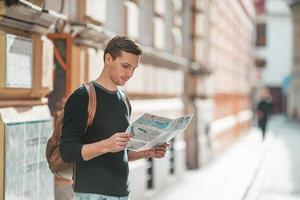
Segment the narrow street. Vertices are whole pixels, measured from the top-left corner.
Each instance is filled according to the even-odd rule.
[[[208,165],[198,170],[186,172],[183,176],[171,183],[156,195],[149,198],[149,200],[178,200],[176,199],[198,200],[202,199],[209,200],[275,200],[289,200],[300,199],[300,168],[298,167],[300,163],[300,157],[296,155],[300,150],[300,124],[288,120],[282,116],[274,116],[270,122],[268,134],[266,140],[262,142],[259,130],[253,128],[250,133],[238,141],[221,156]]]
[[[289,121],[283,117],[276,117],[271,121],[270,128],[272,135],[269,135],[270,144],[269,149],[263,161],[255,179],[248,192],[245,200],[300,200],[300,158],[299,154],[300,150],[300,124],[295,122]]]

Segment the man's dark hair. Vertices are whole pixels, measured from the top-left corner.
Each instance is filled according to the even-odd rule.
[[[121,51],[123,51],[129,53],[134,54],[138,56],[142,55],[142,51],[138,44],[127,36],[123,35],[124,36],[116,36],[109,41],[104,51],[104,55],[103,58],[105,61],[105,56],[108,52],[112,57],[114,59],[117,57],[121,56]]]

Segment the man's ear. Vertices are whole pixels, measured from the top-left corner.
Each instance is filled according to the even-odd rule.
[[[108,52],[105,56],[105,64],[108,66],[110,66],[112,61],[113,61],[113,58],[112,57]]]

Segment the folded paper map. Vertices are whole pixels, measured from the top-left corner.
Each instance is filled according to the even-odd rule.
[[[183,132],[186,127],[187,127],[193,116],[194,115],[189,115],[180,117],[173,119],[163,117],[154,115],[153,114],[145,113],[139,118],[131,124],[129,126],[126,131],[132,135],[132,137],[127,146],[127,150],[138,151],[149,149],[153,147],[167,142],[173,138],[178,134]]]

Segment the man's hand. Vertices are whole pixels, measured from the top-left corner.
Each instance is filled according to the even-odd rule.
[[[117,133],[111,136],[110,138],[93,143],[83,145],[82,152],[82,156],[85,161],[92,159],[98,156],[102,155],[106,153],[113,152],[118,152],[125,149],[131,136],[129,133],[121,132],[122,133]]]
[[[165,156],[167,149],[167,148],[169,145],[168,143],[164,143],[164,144],[156,146],[151,149],[147,150],[144,151],[145,157],[161,158],[165,157]]]
[[[107,151],[108,152],[118,152],[125,149],[131,136],[129,133],[121,132],[122,133],[117,133],[113,135],[109,138],[105,140]]]

